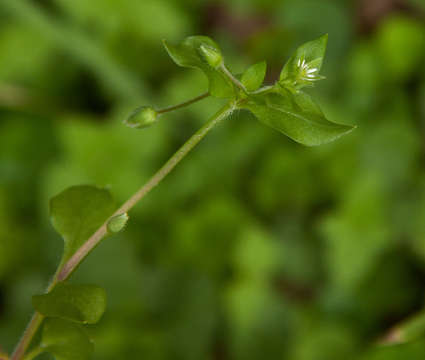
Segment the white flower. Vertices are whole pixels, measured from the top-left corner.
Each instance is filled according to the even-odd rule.
[[[297,78],[294,82],[304,82],[309,83],[314,82],[320,80],[324,78],[323,76],[319,75],[319,68],[313,66],[312,63],[308,63],[304,58],[299,58],[297,63],[297,67],[298,73]]]

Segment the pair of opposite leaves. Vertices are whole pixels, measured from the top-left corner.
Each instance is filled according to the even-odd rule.
[[[81,285],[62,282],[55,286],[53,290],[46,294],[33,296],[32,302],[35,309],[46,318],[43,325],[41,341],[39,345],[41,349],[54,355],[57,360],[86,360],[90,359],[94,349],[93,344],[82,325],[98,323],[105,310],[106,306],[106,292],[101,288],[94,285]],[[64,249],[62,257],[62,264],[69,260],[78,248],[113,214],[116,207],[112,197],[108,190],[86,185],[70,187],[51,199],[50,204],[50,216],[54,227],[64,240]],[[114,221],[114,229],[117,230],[117,225]]]
[[[240,102],[240,108],[249,110],[262,122],[283,133],[295,141],[308,146],[318,145],[330,142],[351,131],[354,127],[347,125],[337,124],[327,120],[320,108],[308,94],[301,90],[305,87],[313,86],[314,82],[325,78],[319,75],[326,49],[327,41],[327,34],[317,39],[306,43],[298,48],[285,65],[281,72],[279,80],[265,92],[260,88],[263,83],[266,72],[266,63],[262,62],[254,65],[246,70],[239,79],[247,91],[244,101]],[[173,45],[164,41],[165,48],[175,63],[184,67],[201,69],[209,80],[209,92],[212,96],[220,98],[238,98],[241,93],[223,72],[220,66],[211,66],[211,62],[204,58],[210,53],[217,54],[222,60],[220,48],[212,39],[204,36],[190,36],[178,45]]]

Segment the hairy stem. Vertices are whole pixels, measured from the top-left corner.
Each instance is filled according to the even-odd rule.
[[[176,105],[165,108],[164,109],[156,110],[157,114],[160,114],[176,110],[190,105],[194,103],[204,99],[210,95],[209,92],[206,92],[194,98]]]
[[[185,156],[204,138],[207,133],[221,121],[231,114],[235,106],[233,103],[229,103],[221,109],[185,143],[174,154],[146,183],[121,206],[112,216],[128,212],[146,195],[164,179]],[[108,219],[74,254],[66,263],[59,267],[52,281],[47,290],[47,293],[54,288],[57,283],[66,280],[93,249],[107,234],[107,227]],[[14,352],[10,360],[21,360],[43,320],[44,316],[36,312],[33,316]]]
[[[248,92],[244,85],[228,70],[224,64],[225,63],[222,63],[219,68],[227,78],[231,81],[246,94],[248,94]]]

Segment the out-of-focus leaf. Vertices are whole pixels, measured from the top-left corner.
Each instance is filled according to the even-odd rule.
[[[92,324],[97,323],[105,311],[106,305],[106,293],[102,288],[92,285],[72,285],[64,283],[60,283],[50,292],[46,294],[33,296],[32,301],[34,308],[43,315],[49,317],[56,317],[81,323]]]
[[[326,262],[331,280],[334,286],[340,290],[348,291],[356,288],[364,277],[383,253],[391,246],[390,229],[385,210],[387,206],[385,194],[378,179],[365,177],[353,184],[344,199],[341,209],[334,214],[328,216],[324,222],[322,227],[326,243]]]
[[[111,195],[108,190],[86,185],[74,186],[65,190],[51,199],[50,204],[50,214],[53,225],[58,232],[63,236],[64,242],[64,249],[62,262],[68,260],[73,254],[112,214],[114,210],[114,202]]]
[[[309,317],[302,325],[302,327],[298,330],[291,359],[302,360],[339,360],[351,356],[356,347],[356,339],[348,324],[336,324],[328,319],[319,318],[320,322]]]
[[[286,135],[292,139],[304,145],[311,146],[324,144],[334,140],[355,129],[351,126],[333,123],[327,120],[319,107],[308,94],[302,92],[292,93],[282,89],[282,93],[269,93],[251,96],[243,107],[249,110],[262,122]]]
[[[201,69],[205,74],[209,81],[209,91],[211,95],[220,98],[226,98],[234,95],[234,89],[232,83],[218,70],[212,67],[205,59],[201,47],[204,47],[208,49],[213,49],[216,53],[221,54],[221,51],[216,43],[211,39],[205,36],[192,36],[185,39],[184,41],[177,45],[173,45],[164,40],[164,45],[169,55],[177,65],[184,67]]]
[[[93,352],[94,348],[92,343],[82,328],[77,325],[65,320],[54,318],[48,318],[44,324],[42,336],[41,347],[46,351],[54,355],[57,360],[89,360]]]
[[[419,313],[412,316],[411,318],[392,329],[380,342],[384,345],[394,345],[402,343],[405,343],[417,340],[425,334],[425,310]]]
[[[420,70],[425,56],[425,26],[418,21],[405,17],[398,16],[390,18],[383,22],[376,35],[376,43],[380,62],[382,67],[384,79],[388,80],[403,81],[413,74],[416,69]]]
[[[267,65],[265,61],[258,63],[253,65],[246,70],[243,74],[241,78],[241,82],[245,87],[249,91],[254,91],[258,89],[262,84],[264,80],[266,73]]]
[[[399,360],[403,359],[416,360],[422,360],[425,352],[425,343],[422,339],[422,341],[412,342],[412,343],[395,346],[377,346],[367,351],[365,355],[356,357],[355,360]]]

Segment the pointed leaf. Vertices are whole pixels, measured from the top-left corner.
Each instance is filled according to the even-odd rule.
[[[308,94],[301,92],[294,94],[288,91],[282,89],[282,93],[271,93],[255,95],[250,96],[249,101],[242,106],[249,110],[261,121],[286,135],[299,143],[309,146],[320,145],[332,141],[345,134],[353,130],[354,127],[331,122],[327,120],[319,107]]]
[[[83,185],[70,187],[51,199],[50,204],[50,215],[54,228],[64,237],[64,252],[62,261],[68,260],[73,254],[114,212],[114,203],[109,191],[92,186],[87,186]]]
[[[47,294],[33,296],[32,300],[33,306],[38,312],[47,317],[56,317],[82,323],[92,324],[97,323],[105,311],[106,305],[106,293],[102,288],[92,285],[74,285],[63,283],[59,283],[52,291]]]
[[[315,81],[323,79],[323,76],[319,75],[322,65],[326,50],[328,36],[327,34],[315,40],[306,43],[299,47],[287,62],[281,72],[279,82],[281,85],[290,89],[298,90],[305,86],[313,86]]]
[[[177,65],[184,67],[201,69],[205,74],[209,81],[209,91],[211,95],[220,98],[226,98],[234,96],[235,93],[233,85],[217,68],[211,65],[217,66],[219,59],[221,56],[221,52],[217,44],[211,39],[205,36],[190,36],[177,46],[169,43],[164,40],[163,43],[169,55]]]
[[[262,84],[264,80],[266,74],[266,70],[267,66],[265,61],[258,63],[253,65],[246,70],[242,75],[241,82],[245,87],[249,91],[254,91],[258,89]]]
[[[83,329],[79,326],[68,321],[54,318],[49,318],[45,320],[42,336],[41,346],[44,350],[53,354],[56,360],[89,360],[91,357],[94,349],[93,344],[88,337]]]

